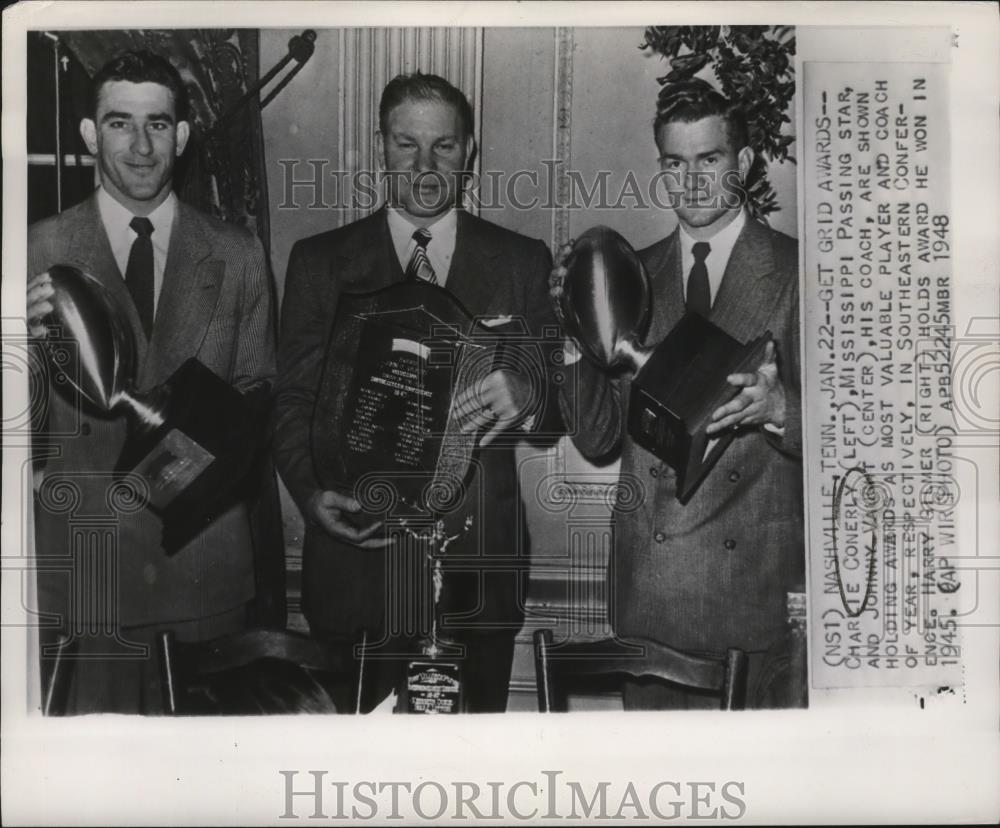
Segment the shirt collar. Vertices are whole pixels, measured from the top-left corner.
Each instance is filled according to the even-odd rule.
[[[127,230],[131,231],[129,226],[135,215],[119,202],[102,186],[98,188],[97,195],[99,211],[103,222],[108,229],[119,233]],[[147,217],[153,225],[153,243],[162,245],[169,236],[176,210],[177,197],[172,190],[163,202],[151,213]]]
[[[431,234],[432,240],[444,240],[455,235],[457,228],[457,208],[452,207],[426,228]],[[388,206],[388,218],[390,229],[394,236],[405,234],[408,242],[417,228],[421,226],[415,223],[401,210],[393,206]]]
[[[736,242],[745,225],[747,219],[745,210],[741,209],[735,219],[715,235],[707,240],[711,247],[710,254],[714,260],[723,263],[727,261]],[[692,248],[696,241],[686,230],[683,224],[679,224],[681,246],[684,257],[693,256]]]
[[[431,235],[431,239],[426,248],[428,257],[441,285],[445,283],[457,240],[457,208],[451,208],[427,228]],[[414,231],[420,226],[416,224],[403,212],[390,205],[387,210],[388,223],[394,251],[401,266],[405,270],[412,252]]]

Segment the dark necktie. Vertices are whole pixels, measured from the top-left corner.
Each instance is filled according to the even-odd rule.
[[[425,228],[418,228],[412,235],[415,245],[404,276],[408,280],[421,279],[437,285],[437,278],[428,258],[426,248],[431,238],[431,233]]]
[[[137,235],[130,252],[126,270],[125,279],[140,319],[147,339],[151,338],[154,314],[154,261],[151,237],[153,226],[150,220],[144,217],[134,217],[130,223],[130,227]]]
[[[693,245],[692,252],[695,260],[688,277],[686,306],[687,310],[696,312],[707,318],[711,311],[711,296],[707,268],[705,262],[711,248],[707,242],[697,242]]]

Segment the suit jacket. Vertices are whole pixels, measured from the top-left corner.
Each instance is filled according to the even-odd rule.
[[[276,404],[275,462],[293,498],[301,508],[321,485],[313,465],[310,433],[317,387],[340,293],[373,291],[404,279],[393,245],[384,208],[369,217],[340,228],[299,241],[290,254],[282,312]],[[500,440],[480,452],[463,504],[446,519],[449,533],[460,531],[466,518],[471,518],[471,531],[447,548],[449,558],[464,558],[463,569],[458,602],[449,606],[450,612],[467,614],[461,625],[465,630],[517,629],[523,617],[521,572],[528,558],[528,544],[511,440]],[[473,316],[513,315],[524,319],[529,334],[538,336],[546,325],[556,328],[547,293],[547,276],[552,261],[546,246],[459,210],[456,245],[446,285]],[[395,567],[404,565],[392,550],[368,550],[335,540],[317,526],[308,525],[304,543],[303,610],[312,628],[350,638],[360,630],[385,631],[385,618],[400,608],[391,602],[402,600],[406,589],[386,579],[403,577]]]
[[[614,548],[609,569],[612,625],[621,636],[644,636],[681,649],[719,651],[734,645],[752,651],[767,649],[784,635],[786,623],[785,592],[803,587],[804,575],[797,241],[749,220],[733,248],[709,320],[743,342],[769,329],[774,336],[780,377],[786,392],[787,411],[783,437],[761,428],[742,429],[686,506],[676,501],[676,473],[653,455],[635,444],[626,431],[629,379],[611,379],[584,359],[560,393],[566,419],[577,424],[574,442],[589,459],[607,459],[620,453],[622,489],[614,514]],[[648,343],[659,343],[685,312],[680,245],[677,232],[639,253],[650,277],[654,305]]]
[[[85,580],[81,583],[91,601],[110,601],[122,626],[200,619],[236,608],[254,594],[253,556],[247,507],[239,503],[225,512],[170,558],[161,548],[162,523],[152,510],[136,507],[110,477],[127,435],[127,421],[123,415],[102,416],[50,375],[44,429],[44,476],[38,494],[36,533],[38,554],[49,558],[38,581],[42,608],[84,618],[93,614],[80,594],[81,576],[69,576],[71,555],[80,555],[81,537],[98,538],[107,530],[116,539],[109,546],[106,536],[97,542],[115,555],[112,580]],[[261,243],[246,230],[212,218],[178,201],[151,340],[147,342],[131,297],[117,266],[93,196],[81,204],[29,227],[28,264],[32,275],[59,263],[73,265],[95,276],[122,303],[137,346],[137,389],[144,390],[164,382],[186,359],[194,357],[241,392],[274,376],[274,339],[270,278]]]

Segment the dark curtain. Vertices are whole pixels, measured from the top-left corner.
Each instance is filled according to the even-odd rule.
[[[180,74],[187,87],[191,105],[192,138],[178,169],[176,188],[182,200],[224,220],[247,227],[269,248],[268,204],[259,99],[255,96],[248,104],[232,114],[232,108],[259,77],[259,31],[248,29],[194,29],[186,30],[125,30],[60,32],[60,37],[91,76],[109,59],[123,51],[143,48],[168,58]]]
[[[259,77],[259,31],[248,29],[191,29],[187,30],[125,30],[60,32],[60,37],[92,77],[114,55],[129,50],[146,49],[169,59],[186,83],[190,100],[192,135],[187,149],[178,166],[174,187],[183,201],[223,220],[243,226],[255,233],[270,254],[269,218],[261,118],[258,95],[237,111],[232,109]],[[268,457],[260,471],[260,484],[256,501],[252,506],[257,594],[248,612],[253,626],[285,628],[286,612],[284,546],[278,490],[273,468]]]

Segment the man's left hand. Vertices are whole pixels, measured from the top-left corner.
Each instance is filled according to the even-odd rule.
[[[456,402],[459,415],[465,421],[462,430],[470,432],[489,427],[479,444],[485,448],[502,432],[515,424],[530,401],[530,387],[525,377],[502,370],[497,370],[461,393]]]
[[[727,381],[732,385],[743,389],[738,396],[728,403],[718,408],[712,415],[712,421],[705,431],[710,435],[732,428],[770,424],[779,428],[784,426],[786,405],[784,389],[778,374],[773,340],[767,344],[763,361],[755,373],[741,373],[728,376]]]

